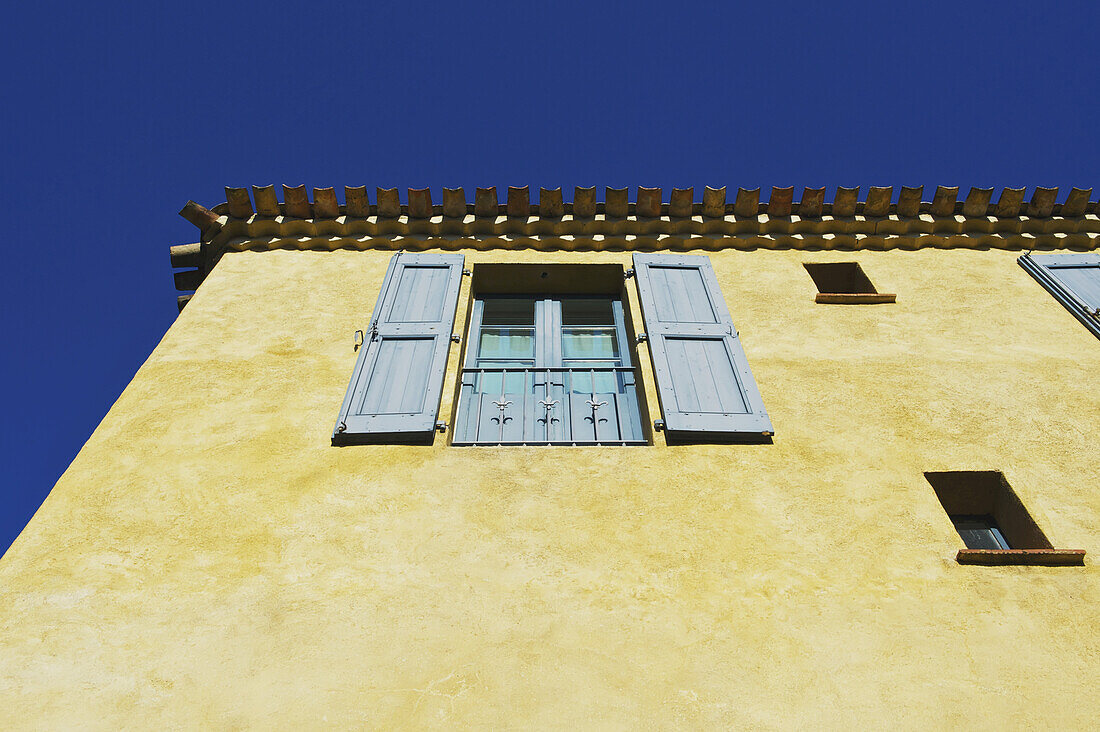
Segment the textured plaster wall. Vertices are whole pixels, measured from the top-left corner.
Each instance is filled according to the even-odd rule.
[[[1016,265],[1012,251],[880,252],[729,251],[710,255],[777,433],[774,445],[669,447],[615,448],[452,448],[440,437],[433,446],[329,447],[330,433],[354,363],[351,333],[367,324],[391,252],[247,252],[225,255],[0,563],[0,727],[75,728],[406,726],[870,727],[1087,728],[1100,716],[1100,579],[1095,562],[1100,514],[1099,343]],[[1085,568],[963,567],[953,560],[962,544],[922,474],[923,470],[1000,469],[1056,547],[1088,550]],[[818,305],[803,261],[858,261],[880,290],[898,293],[895,305]],[[466,261],[629,262],[629,253],[470,252]],[[453,346],[442,411],[449,419],[460,346]],[[640,354],[652,417],[659,416],[645,347]],[[468,278],[459,305],[461,323],[468,303]]]

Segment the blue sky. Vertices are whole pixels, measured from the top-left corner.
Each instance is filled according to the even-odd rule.
[[[1031,186],[1087,187],[1100,184],[1100,78],[1095,37],[1100,28],[1100,5],[1094,2],[907,3],[896,12],[892,3],[537,3],[416,3],[387,8],[375,3],[133,4],[22,3],[9,8],[0,38],[5,219],[2,301],[4,424],[0,505],[0,550],[14,539],[176,316],[168,246],[197,240],[196,229],[175,214],[189,198],[210,206],[224,199],[223,185],[282,184],[317,186],[430,186],[437,202],[442,186],[564,186],[569,199],[573,185],[650,186],[723,186],[827,186],[888,185]]]

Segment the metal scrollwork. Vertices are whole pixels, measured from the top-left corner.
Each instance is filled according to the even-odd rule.
[[[499,420],[502,425],[506,422],[512,419],[512,418],[505,415],[506,410],[513,402],[509,400],[502,400],[500,401],[494,401],[493,404],[496,405],[500,412]]]

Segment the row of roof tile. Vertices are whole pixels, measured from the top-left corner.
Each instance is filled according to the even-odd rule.
[[[959,187],[938,186],[931,201],[922,201],[923,186],[901,187],[895,204],[892,186],[871,186],[861,201],[860,188],[838,187],[831,203],[825,201],[825,188],[804,188],[800,200],[794,202],[794,187],[773,187],[769,201],[760,202],[760,188],[738,188],[732,203],[727,202],[727,189],[706,187],[700,203],[694,200],[694,188],[674,188],[666,204],[661,188],[637,187],[634,203],[629,200],[629,188],[604,188],[604,201],[598,203],[595,187],[575,187],[572,203],[564,202],[561,188],[540,188],[538,204],[531,204],[529,187],[508,187],[506,203],[499,203],[496,187],[477,188],[472,205],[468,202],[463,188],[443,188],[441,205],[433,204],[430,188],[407,189],[407,205],[401,205],[398,188],[375,188],[374,204],[370,202],[366,186],[345,187],[345,205],[339,205],[334,188],[313,188],[313,201],[308,198],[306,186],[282,186],[283,202],[278,201],[274,185],[247,188],[226,187],[226,203],[214,207],[213,212],[242,220],[255,215],[263,217],[315,218],[358,217],[460,218],[468,215],[557,218],[567,215],[582,219],[599,215],[610,217],[670,218],[768,215],[772,217],[796,215],[803,218],[830,216],[885,216],[914,217],[920,214],[1011,217],[1081,216],[1095,211],[1098,203],[1089,201],[1092,190],[1073,187],[1062,204],[1057,204],[1058,188],[1037,187],[1025,203],[1025,188],[1004,188],[994,204],[992,188],[971,188],[964,200],[958,201]]]

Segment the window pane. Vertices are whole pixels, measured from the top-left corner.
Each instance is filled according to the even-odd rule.
[[[533,359],[535,346],[534,329],[530,328],[517,328],[483,327],[480,336],[478,355],[478,359]]]
[[[617,338],[614,329],[604,328],[563,328],[562,339],[562,347],[563,357],[567,359],[617,359],[619,355]]]
[[[590,299],[584,298],[567,298],[562,300],[562,321],[564,326],[614,326],[614,318],[612,310],[612,300],[607,298]]]
[[[482,326],[502,325],[525,326],[534,326],[535,300],[525,298],[488,298],[483,301]]]
[[[502,393],[511,394],[524,393],[532,391],[535,375],[530,372],[492,372],[479,374],[475,379],[473,391],[481,393],[498,394]],[[518,362],[514,361],[500,362],[478,360],[478,368],[506,368],[513,369],[533,366],[533,362]],[[544,376],[540,381],[545,381]]]
[[[567,368],[574,369],[570,374],[568,386],[570,391],[574,393],[594,393],[599,394],[624,393],[625,379],[629,377],[617,372],[607,371],[591,371],[585,369],[596,369],[619,366],[619,362],[605,361],[565,361],[563,365]]]
[[[985,549],[1000,550],[1009,548],[996,524],[992,516],[967,516],[951,516],[952,520],[966,547],[972,549]]]

